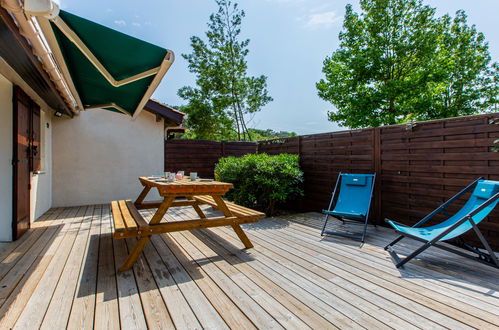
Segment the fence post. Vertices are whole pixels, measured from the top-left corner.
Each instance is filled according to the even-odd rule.
[[[381,150],[381,139],[380,135],[381,128],[377,127],[378,128],[373,128],[373,164],[374,170],[376,174],[375,195],[375,208],[374,212],[375,216],[375,220],[377,224],[382,224],[382,196],[381,192],[382,176]]]
[[[219,158],[225,157],[225,141],[221,141],[221,157]]]

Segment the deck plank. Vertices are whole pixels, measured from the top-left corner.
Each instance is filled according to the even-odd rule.
[[[428,320],[432,321],[432,328],[437,323],[444,327],[456,328],[462,326],[461,322],[465,322],[471,327],[474,325],[491,325],[486,323],[481,323],[479,319],[475,318],[471,318],[464,314],[436,301],[423,297],[417,292],[411,291],[402,286],[398,286],[384,279],[362,272],[349,264],[340,262],[332,258],[318,258],[311,253],[302,252],[308,248],[297,246],[292,247],[293,241],[287,241],[279,237],[274,233],[268,235],[267,233],[258,233],[261,239],[262,244],[269,249],[276,247],[277,242],[282,247],[286,247],[286,252],[278,251],[279,255],[284,255],[288,257],[291,255],[302,259],[294,259],[304,267],[310,267],[311,264],[320,264],[320,268],[313,272],[320,276],[327,277],[332,273],[335,279],[341,278],[345,281],[344,286],[348,285],[349,279],[355,278],[354,282],[350,282],[350,285],[357,285],[374,294],[373,298],[373,302],[377,301],[380,302],[386,299],[391,302],[397,303],[401,308],[398,310],[391,309],[392,313],[402,312],[412,319],[414,323],[423,325],[428,324]]]
[[[199,329],[202,327],[184,296],[165,265],[155,248],[152,244],[148,244],[145,248],[145,252],[147,256],[147,260],[152,274],[169,313],[176,328],[195,329]]]
[[[99,247],[99,241],[101,230],[102,205],[95,205],[92,217],[92,224],[90,230],[88,243],[85,249],[81,270],[79,275],[79,279],[74,300],[72,304],[70,316],[68,323],[68,329],[88,329],[93,327],[94,320],[95,302],[97,278]]]
[[[49,252],[49,245],[39,252],[37,259],[34,264],[36,265],[25,272],[21,279],[14,288],[9,288],[4,284],[0,284],[1,286],[9,289],[10,293],[6,299],[2,299],[2,305],[0,309],[0,328],[12,328],[23,310],[27,302],[30,298],[52,259],[53,254]],[[51,218],[53,216],[55,219],[59,216],[64,216],[65,214],[61,208],[50,214]],[[58,246],[56,242],[52,246]]]
[[[62,241],[54,253],[52,260],[29,300],[25,306],[23,311],[16,323],[16,328],[39,328],[43,320],[45,314],[64,268],[67,259],[74,243],[82,221],[81,221],[86,211],[86,207],[74,208],[75,212],[68,218],[58,236],[62,237]]]
[[[111,330],[120,328],[118,298],[116,280],[116,268],[114,260],[111,230],[112,223],[109,206],[105,206],[102,211],[99,256],[97,275],[97,287],[95,307],[94,325],[95,329],[107,329]]]
[[[470,260],[447,253],[442,255],[442,260],[450,260],[455,259],[463,261],[462,268],[465,270],[474,269],[475,273],[473,276],[461,274],[449,269],[440,267],[430,266],[431,261],[416,260],[406,265],[404,270],[398,270],[394,267],[390,257],[384,250],[379,248],[384,246],[394,239],[393,233],[389,234],[385,228],[379,228],[374,235],[369,235],[368,240],[369,244],[365,245],[362,250],[373,256],[373,260],[377,263],[382,263],[393,270],[402,274],[407,274],[406,278],[417,279],[423,279],[423,285],[425,288],[429,280],[438,279],[437,284],[446,288],[447,293],[454,297],[456,292],[470,296],[476,299],[482,300],[488,304],[499,306],[499,292],[495,289],[496,285],[497,279],[492,279],[488,281],[484,281],[476,278],[483,275],[484,267],[487,271],[492,268],[475,262],[469,267],[463,262]],[[297,231],[305,233],[306,232],[313,236],[317,237],[317,231],[321,226],[320,220],[313,214],[305,214],[298,217],[292,217],[291,226],[297,225]],[[339,243],[334,246],[348,253],[357,253],[357,249],[353,249],[347,246],[350,242],[334,237],[327,237],[323,240]],[[407,254],[413,251],[417,246],[413,244],[400,245],[399,250],[402,254]],[[433,254],[440,251],[437,249],[431,249]],[[476,275],[476,271],[479,271],[479,276]],[[480,291],[484,294],[475,294]]]
[[[263,253],[258,253],[256,258],[271,268],[275,269],[286,277],[291,282],[298,283],[309,292],[329,305],[330,310],[334,306],[339,312],[350,318],[361,326],[370,327],[387,328],[387,325],[379,320],[378,308],[369,302],[363,302],[362,306],[363,310],[358,308],[358,299],[340,286],[335,284],[329,283],[303,268],[297,268],[297,264],[292,261],[282,258],[277,262],[273,253],[269,251],[270,255]],[[224,228],[225,234],[228,234],[224,238],[231,241],[234,244],[238,243],[232,237],[229,229]],[[401,322],[396,318],[392,318],[392,322]],[[213,231],[218,235],[222,235],[221,231]],[[407,326],[407,322],[402,321]]]
[[[191,259],[187,252],[179,245],[167,234],[161,236],[162,239],[180,263],[209,301],[221,316],[230,328],[237,329],[256,329],[256,328],[249,318],[240,310],[239,306],[230,299],[222,290],[196,262],[195,260]]]
[[[270,267],[277,269],[291,281],[294,281],[305,287],[305,282],[307,290],[323,301],[330,304],[334,304],[338,311],[350,318],[361,326],[370,328],[374,327],[379,328],[388,328],[390,324],[400,327],[409,328],[415,328],[409,322],[384,311],[380,307],[373,303],[372,297],[368,300],[363,300],[364,297],[355,295],[355,291],[360,291],[360,289],[354,290],[348,290],[342,286],[347,283],[338,280],[339,283],[330,282],[316,274],[308,267],[299,266],[299,260],[291,260],[283,258],[276,258],[278,254],[273,252],[268,251],[264,243],[255,237],[262,249],[259,252],[258,259]],[[274,262],[275,259],[280,259],[279,263]],[[232,240],[230,236],[224,238]],[[213,232],[220,234],[218,230]],[[230,234],[228,229],[226,234]],[[312,269],[317,267],[313,265]]]
[[[42,230],[33,230],[37,227],[32,225],[32,230],[29,230],[19,239],[3,247],[0,251],[0,271],[7,265],[12,263],[5,259],[15,250],[19,251],[19,248],[23,245],[27,245],[29,246],[33,243],[26,243],[27,240],[31,242],[36,241],[36,239],[46,228],[45,226],[39,229]],[[55,217],[60,214],[64,210],[60,209],[51,209],[40,217],[39,221],[49,221]],[[34,238],[33,235],[38,235]],[[18,255],[22,254],[18,252]]]
[[[133,266],[133,270],[139,291],[146,320],[149,327],[154,329],[158,328],[173,329],[175,326],[152,274],[149,266],[144,255],[141,255]],[[125,239],[129,252],[138,240],[134,238]]]
[[[287,329],[311,329],[311,328],[270,294],[267,291],[263,290],[256,284],[245,274],[237,270],[238,269],[222,258],[208,246],[203,242],[188,232],[183,232],[182,235],[192,244],[202,252],[206,259],[214,264],[252,298],[257,303],[264,309],[283,327]]]
[[[367,241],[361,248],[356,241],[337,237],[320,237],[323,216],[317,213],[305,213],[267,219],[243,226],[256,248],[246,250],[231,227],[223,227],[158,235],[154,235],[132,270],[120,273],[117,269],[136,240],[114,240],[111,235],[112,229],[110,205],[89,206],[53,209],[43,215],[21,239],[0,249],[0,328],[69,328],[73,329],[210,328],[224,329],[233,328],[253,329],[257,327],[302,329],[369,328],[452,328],[459,329],[476,328],[499,329],[499,279],[494,269],[433,248],[401,270],[396,268],[383,246],[396,236],[387,228],[369,228]],[[193,207],[171,208],[163,220],[174,221],[196,217]],[[400,245],[401,255],[410,252],[418,244],[407,240]],[[150,219],[155,210],[140,210],[145,219]],[[211,216],[219,213],[204,205],[202,211]],[[333,228],[346,229],[337,223],[332,223]]]
[[[301,301],[300,299],[304,300],[302,289],[298,286],[294,286],[290,288],[289,292],[282,287],[278,285],[279,281],[275,279],[270,268],[260,272],[250,266],[250,263],[254,265],[257,261],[251,258],[251,256],[237,249],[231,244],[224,244],[223,246],[217,243],[221,237],[210,235],[211,231],[198,232],[192,233],[205,243],[219,255],[221,256],[242,273],[247,275],[260,287],[267,292],[273,295],[280,303],[291,311],[311,328],[318,329],[327,329],[336,328],[333,324],[329,322],[314,309]],[[283,287],[288,287],[287,282]]]
[[[85,249],[86,248],[92,222],[94,210],[94,206],[89,206],[86,210],[85,214],[81,220],[81,224],[70,253],[58,282],[58,284],[53,294],[42,323],[41,329],[61,329],[67,327],[68,322],[76,290]]]
[[[494,295],[499,298],[499,280],[496,269],[469,259],[455,255],[437,248],[430,248],[422,253],[413,261],[407,265],[420,264],[425,268],[435,270],[441,273],[451,275],[460,279],[488,287],[492,286],[495,290]],[[383,247],[397,237],[392,229],[379,227],[374,235],[368,235],[367,240],[369,243],[378,248]],[[405,252],[406,255],[412,252],[417,248],[421,246],[421,243],[414,240],[404,239],[397,246],[397,251]],[[316,227],[323,226],[322,217],[317,213],[304,213],[302,218],[307,219],[307,224]],[[480,277],[476,276],[476,270],[480,270]]]
[[[345,248],[340,244],[332,246],[330,245],[324,245],[320,247],[315,247],[320,239],[317,235],[317,232],[308,232],[306,226],[296,227],[292,223],[285,234],[280,231],[275,231],[276,234],[283,238],[287,236],[294,237],[301,242],[308,243],[307,246],[313,248],[318,258],[333,258],[346,263],[350,263],[358,269],[362,270],[380,278],[387,279],[395,284],[432,299],[446,304],[459,309],[463,312],[478,316],[484,320],[493,321],[499,314],[499,310],[490,310],[490,305],[476,299],[467,292],[466,295],[452,290],[456,287],[448,287],[444,288],[429,281],[432,277],[423,275],[411,277],[401,277],[401,271],[393,267],[393,264],[386,255],[370,255],[374,251],[367,246],[360,249]],[[463,302],[468,305],[462,305]]]
[[[259,328],[270,328],[277,329],[281,328],[276,320],[264,309],[254,301],[248,293],[243,290],[229,277],[213,264],[206,261],[204,255],[194,246],[184,238],[181,233],[170,233],[174,240],[185,249],[192,259],[196,261],[199,267],[203,268],[210,278],[220,287],[224,290],[224,293],[239,306],[244,314]]]
[[[120,323],[123,329],[137,329],[146,328],[147,325],[140,297],[139,290],[136,283],[135,276],[132,269],[122,272],[117,272],[117,284],[119,307]],[[125,241],[121,239],[117,239],[113,241],[114,254],[116,262],[116,266],[123,264],[128,254],[127,246]]]
[[[175,281],[188,303],[194,313],[203,327],[215,329],[228,329],[226,323],[200,289],[175,257],[163,240],[157,236],[153,236],[152,242],[167,269]]]

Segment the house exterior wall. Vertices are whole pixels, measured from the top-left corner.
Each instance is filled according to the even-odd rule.
[[[54,118],[52,136],[53,169],[52,186],[53,207],[59,207],[105,203],[119,199],[135,199],[139,194],[142,188],[138,180],[138,176],[157,174],[162,174],[164,163],[164,140],[163,121],[156,122],[156,116],[144,111],[133,121],[126,115],[100,109],[82,112],[73,119],[63,118]],[[155,191],[149,199],[160,199]]]
[[[0,163],[0,241],[12,241],[12,225],[13,185],[13,169],[12,165],[13,147],[13,119],[12,96],[13,84],[0,73]]]

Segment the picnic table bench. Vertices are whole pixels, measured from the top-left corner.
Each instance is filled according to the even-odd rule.
[[[171,182],[160,182],[156,179],[141,177],[139,179],[144,188],[135,202],[128,200],[112,201],[111,206],[113,217],[113,238],[120,239],[137,237],[138,241],[119,270],[124,271],[130,269],[138,258],[149,240],[151,235],[186,230],[198,229],[231,225],[234,230],[246,248],[252,248],[252,244],[240,226],[241,224],[255,222],[264,217],[263,213],[229,202],[224,201],[222,197],[228,190],[232,188],[232,184],[214,181],[191,181],[187,179]],[[168,209],[172,207],[179,207],[182,206],[192,206],[200,218],[179,221],[161,222]],[[207,217],[199,206],[207,204],[222,212],[223,216]],[[152,188],[157,188],[160,195],[164,200],[159,202],[144,202],[145,198]],[[146,220],[138,210],[156,208],[157,210],[150,221]],[[179,200],[179,197],[185,198]]]

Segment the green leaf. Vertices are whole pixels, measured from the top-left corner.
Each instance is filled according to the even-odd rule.
[[[458,11],[453,19],[447,15],[440,17],[435,16],[435,8],[426,5],[420,0],[360,0],[360,13],[355,12],[350,5],[346,6],[343,28],[339,35],[340,47],[324,60],[323,70],[324,76],[316,85],[319,96],[337,108],[329,112],[328,119],[350,128],[372,127],[418,120],[425,120],[459,116],[497,110],[499,105],[499,65],[491,62],[488,45],[482,33],[478,32],[475,26],[468,26],[465,11]]]

